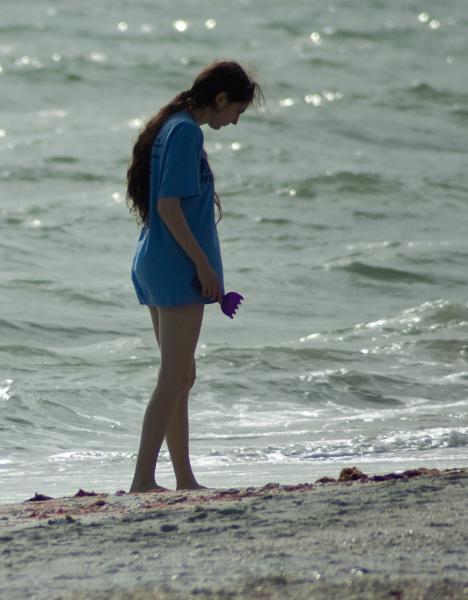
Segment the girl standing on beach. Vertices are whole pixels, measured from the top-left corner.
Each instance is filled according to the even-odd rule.
[[[190,89],[180,93],[149,120],[136,141],[127,175],[128,181],[127,197],[131,211],[139,217],[142,227],[132,264],[131,276],[139,302],[148,306],[161,357],[158,379],[144,416],[139,452],[130,492],[167,489],[157,485],[155,477],[156,462],[165,436],[176,477],[177,489],[201,489],[191,469],[189,454],[188,397],[196,377],[194,354],[200,333],[205,304],[220,302],[224,293],[223,268],[214,214],[214,203],[222,214],[219,198],[214,190],[213,176],[203,148],[204,137],[200,126],[206,124],[217,130],[224,126],[237,123],[240,116],[252,102],[264,97],[260,87],[238,63],[230,61],[214,61],[199,74]]]

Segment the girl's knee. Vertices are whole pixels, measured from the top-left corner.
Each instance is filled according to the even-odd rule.
[[[185,373],[178,370],[160,368],[157,385],[165,388],[172,393],[178,395],[186,393],[193,387],[196,379],[196,369],[193,364],[189,372]]]
[[[191,389],[194,385],[196,380],[196,370],[195,361],[194,361],[191,369],[190,374],[188,381],[188,385],[186,387],[184,391],[184,393],[189,393]]]

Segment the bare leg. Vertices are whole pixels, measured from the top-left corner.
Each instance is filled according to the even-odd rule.
[[[191,382],[191,371],[203,317],[204,304],[193,304],[176,307],[149,307],[154,323],[155,319],[154,314],[158,313],[159,342],[161,350],[161,363],[156,387],[152,395],[144,416],[140,445],[135,472],[130,492],[140,492],[158,488],[155,479],[155,471],[158,455],[168,427],[171,421],[179,399],[184,391],[190,388]]]
[[[189,436],[188,413],[188,404],[189,390],[186,390],[179,399],[171,421],[166,432],[166,442],[171,456],[177,483],[177,489],[203,489],[206,487],[198,484],[192,471],[189,454]]]
[[[190,382],[189,387],[184,390],[179,397],[170,422],[166,431],[166,441],[173,465],[177,484],[177,489],[206,489],[206,487],[198,484],[192,471],[189,453],[189,431],[188,408],[188,401],[190,390],[196,379],[196,364],[194,359],[192,363]],[[159,331],[159,314],[157,310],[151,312],[155,334],[159,346],[160,346]]]

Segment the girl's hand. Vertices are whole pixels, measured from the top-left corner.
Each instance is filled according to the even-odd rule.
[[[197,266],[197,274],[201,287],[202,297],[216,299],[220,304],[222,300],[222,291],[219,284],[218,278],[216,273],[209,263],[208,261],[207,261]]]

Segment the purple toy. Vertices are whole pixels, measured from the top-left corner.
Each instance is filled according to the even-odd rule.
[[[238,308],[242,302],[243,296],[236,292],[228,292],[227,294],[223,295],[221,305],[222,312],[228,316],[232,319]]]
[[[229,292],[223,295],[221,305],[221,309],[223,313],[232,319],[238,308],[244,299],[242,295],[236,292]],[[196,276],[192,281],[192,285],[201,291],[201,286],[199,281]]]

